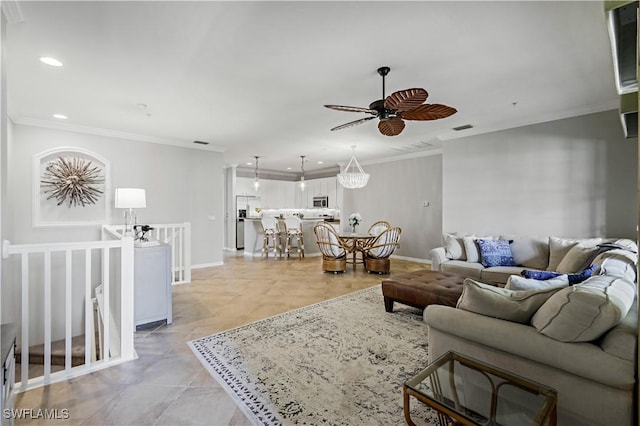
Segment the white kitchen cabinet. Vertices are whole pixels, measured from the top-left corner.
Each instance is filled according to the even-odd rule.
[[[168,324],[172,323],[171,252],[171,246],[162,243],[157,246],[134,247],[134,326],[138,326],[163,320]]]

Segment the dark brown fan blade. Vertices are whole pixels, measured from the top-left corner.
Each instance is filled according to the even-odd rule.
[[[361,119],[357,120],[332,128],[331,131],[335,131],[361,124],[365,122],[374,118],[376,117],[366,117]]]
[[[402,119],[398,117],[393,118],[380,121],[378,125],[379,130],[383,135],[390,136],[394,136],[399,134],[404,130],[405,125]]]
[[[337,105],[323,105],[326,107],[332,109],[341,111],[356,112],[361,112],[368,113],[373,115],[377,115],[377,111],[368,108],[358,107],[347,106]]]
[[[400,115],[403,119],[412,120],[435,120],[445,118],[452,115],[458,111],[456,109],[445,105],[437,104],[423,104],[409,111],[404,112]]]
[[[417,107],[425,102],[428,96],[427,91],[421,88],[415,88],[394,92],[385,99],[384,104],[385,108],[401,112],[411,110]]]

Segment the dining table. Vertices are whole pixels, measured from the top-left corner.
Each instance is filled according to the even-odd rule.
[[[352,263],[355,271],[357,263],[364,263],[364,253],[361,260],[357,260],[357,254],[358,252],[362,253],[367,246],[376,237],[367,233],[363,233],[343,232],[338,235],[342,242],[347,252],[351,254],[351,259],[347,258],[347,263]]]

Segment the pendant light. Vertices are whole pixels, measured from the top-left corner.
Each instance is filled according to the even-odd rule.
[[[256,191],[259,189],[258,167],[259,156],[255,156],[255,176],[253,184],[255,192]]]
[[[305,187],[305,178],[304,161],[305,157],[303,154],[301,157],[301,172],[302,172],[300,180],[300,188],[304,193]]]
[[[345,188],[354,189],[362,188],[367,185],[370,175],[364,172],[357,160],[355,156],[355,150],[356,146],[351,146],[353,154],[345,169],[337,175],[338,180]]]

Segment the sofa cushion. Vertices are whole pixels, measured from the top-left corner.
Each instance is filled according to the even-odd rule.
[[[487,283],[498,283],[504,285],[507,281],[511,275],[518,275],[522,273],[523,267],[519,266],[498,266],[486,268],[481,271],[481,281]]]
[[[637,298],[626,317],[617,325],[608,332],[602,336],[598,343],[604,352],[622,359],[635,363],[636,358],[637,334],[638,319]]]
[[[510,246],[514,261],[518,265],[534,269],[543,270],[547,268],[549,257],[549,237],[533,237],[502,235],[501,239],[513,241]]]
[[[549,237],[549,260],[547,268],[548,271],[556,271],[558,266],[570,249],[578,243],[578,240],[573,240],[554,237]]]
[[[484,315],[521,323],[528,323],[532,316],[545,301],[558,290],[557,288],[547,289],[540,291],[515,291],[493,286],[475,281],[471,279],[466,279],[463,284],[463,291],[457,303],[457,308]]]
[[[636,266],[638,258],[637,254],[624,249],[615,249],[599,254],[594,260],[594,265],[599,266],[599,274],[606,275],[611,275],[624,277],[636,283]]]
[[[520,291],[541,290],[545,289],[566,287],[570,284],[567,275],[561,275],[551,278],[545,280],[531,279],[516,275],[512,275],[508,280],[505,286],[505,289]]]
[[[466,253],[464,249],[462,237],[455,233],[444,233],[444,244],[447,258],[455,260],[466,260]]]
[[[494,240],[478,239],[477,242],[480,248],[481,262],[485,267],[506,266],[516,266],[510,249],[508,240]]]
[[[556,272],[564,273],[568,274],[582,271],[590,265],[600,250],[593,244],[583,240],[583,242],[579,242],[572,247],[562,259],[556,268]]]
[[[552,338],[564,342],[589,342],[598,338],[620,322],[629,312],[635,296],[635,286],[631,281],[617,276],[599,275],[590,278],[583,283],[562,289],[547,300],[534,315],[532,319],[532,324],[539,332]]]
[[[481,271],[486,268],[479,263],[472,263],[464,261],[458,260],[451,260],[441,264],[439,269],[444,272],[450,272],[459,274],[464,275],[471,278],[477,279],[481,279]]]

